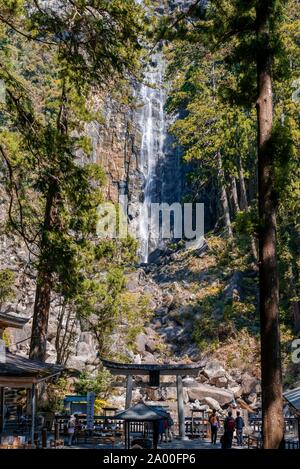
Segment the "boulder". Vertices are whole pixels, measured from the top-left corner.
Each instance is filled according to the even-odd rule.
[[[202,374],[200,374],[196,379],[197,382],[202,383],[208,383],[208,378]]]
[[[152,354],[157,350],[158,346],[158,342],[152,338],[147,338],[145,345],[145,350],[148,352],[152,353]]]
[[[137,335],[135,342],[136,349],[138,353],[143,354],[144,354],[145,350],[146,343],[147,341],[147,336],[143,333],[141,333]]]
[[[139,280],[137,277],[136,273],[129,275],[127,275],[126,282],[126,290],[133,293],[138,292],[139,288]]]
[[[160,319],[155,319],[153,322],[153,328],[154,330],[159,329],[162,327],[162,323]]]
[[[147,351],[145,351],[143,355],[143,358],[142,363],[154,364],[157,363],[157,358],[151,353]],[[148,377],[147,379],[149,379]]]
[[[231,375],[232,379],[233,379],[239,384],[241,384],[243,376],[241,371],[242,370],[237,367],[233,370],[230,371]],[[240,364],[240,367],[242,367],[242,361]]]
[[[239,406],[243,409],[249,411],[247,412],[253,413],[253,408],[248,405],[244,400],[239,398],[240,399],[236,399],[238,400],[236,401]]]
[[[50,341],[51,341],[56,338],[57,332],[57,322],[52,320],[50,320],[48,325],[47,336],[47,340]]]
[[[261,383],[258,379],[257,383],[253,389],[253,393],[254,392],[257,394],[261,394]]]
[[[145,389],[145,393],[147,397],[147,400],[154,401],[177,401],[177,391],[176,387],[171,386],[167,386],[165,387],[161,386],[158,388],[147,388]],[[189,401],[189,398],[188,393],[186,389],[183,389],[183,400],[186,405]]]
[[[164,400],[176,400],[177,398],[177,391],[175,387],[161,387],[160,390],[159,395],[161,395],[161,399]]]
[[[138,355],[134,355],[133,360],[134,363],[137,364],[141,364],[142,362],[142,358],[140,354],[136,354]]]
[[[166,316],[168,312],[168,308],[166,307],[160,307],[155,310],[155,315],[159,317],[164,316]]]
[[[94,346],[94,337],[92,333],[90,332],[82,332],[80,335],[79,342],[83,342],[87,344],[88,345],[93,348]]]
[[[235,398],[240,398],[242,395],[242,387],[239,385],[231,387],[230,388],[230,389],[233,393]]]
[[[242,382],[241,383],[243,391],[243,394],[246,395],[250,394],[255,391],[256,386],[260,384],[258,380],[254,377],[247,373],[246,372],[242,378]]]
[[[210,380],[214,378],[217,378],[222,377],[226,375],[226,372],[222,365],[218,362],[216,361],[212,361],[207,363],[203,371],[204,375]]]
[[[134,389],[132,393],[132,401],[134,402],[138,402],[142,400],[143,396],[140,389]]]
[[[193,402],[195,403],[190,404],[190,409],[193,410],[193,409],[203,411],[209,411],[210,407],[208,404],[200,404],[200,402],[198,401]]]
[[[190,344],[185,351],[186,355],[190,357],[193,361],[199,361],[199,348],[198,346],[194,344]],[[185,324],[185,328],[188,332],[188,336],[190,337],[190,329]]]
[[[197,387],[193,387],[188,390],[189,401],[203,400],[208,397],[215,399],[221,406],[228,404],[234,399],[234,395],[232,391],[211,386],[206,384],[198,383]]]
[[[91,359],[95,357],[95,349],[91,346],[85,342],[79,342],[77,345],[76,352],[76,356],[82,360],[83,361],[91,360]]]
[[[66,366],[67,369],[72,370],[78,371],[80,372],[84,371],[85,367],[85,361],[81,360],[80,357],[75,356],[71,356],[68,360]]]
[[[165,292],[162,297],[163,305],[167,308],[169,308],[173,302],[174,301],[174,297],[171,293],[167,292]]]
[[[191,377],[186,377],[182,379],[183,385],[189,387],[197,386],[198,383],[197,382],[195,378]]]
[[[257,394],[254,392],[251,393],[245,398],[247,403],[251,404],[249,405],[256,404],[257,400]]]
[[[221,413],[223,413],[223,411],[218,401],[210,397],[208,397],[204,399],[204,402],[208,405],[210,409],[215,410]]]
[[[221,376],[219,377],[214,377],[209,380],[209,384],[213,385],[220,388],[224,388],[227,387],[228,381],[226,377],[225,376]]]
[[[56,353],[51,352],[47,351],[46,354],[45,358],[47,363],[52,364],[56,364],[57,359],[56,357]],[[27,359],[27,356],[26,357]]]
[[[161,393],[159,389],[160,388],[146,388],[145,390],[145,394],[147,398],[147,400],[154,401],[160,400],[161,398]]]
[[[177,326],[174,324],[169,325],[168,323],[168,326],[163,328],[161,331],[162,332],[162,336],[166,338],[167,342],[170,342],[177,339],[184,331],[185,330],[181,327]]]
[[[109,399],[109,404],[114,407],[116,407],[119,409],[124,409],[125,407],[125,395],[120,396],[114,395],[116,396],[111,396]]]

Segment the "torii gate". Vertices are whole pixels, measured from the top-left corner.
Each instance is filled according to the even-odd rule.
[[[123,364],[101,359],[104,366],[114,375],[127,376],[126,389],[126,400],[125,407],[126,409],[130,407],[132,399],[133,381],[133,376],[149,375],[149,381],[148,386],[159,387],[160,385],[160,375],[176,376],[177,398],[179,432],[179,436],[182,440],[186,438],[185,431],[185,416],[183,396],[183,385],[182,376],[197,376],[202,367],[197,364]],[[164,383],[164,385],[170,386],[170,383]]]

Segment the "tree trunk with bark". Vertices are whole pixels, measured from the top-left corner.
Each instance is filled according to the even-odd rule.
[[[242,161],[241,157],[239,154],[237,167],[238,167],[239,182],[240,194],[240,204],[241,210],[248,211],[249,209],[248,199],[245,181],[244,177],[244,173]],[[255,237],[252,233],[250,237],[252,255],[253,255],[255,262],[257,262],[258,258],[257,245]]]
[[[222,163],[221,153],[219,152],[217,153],[218,165],[218,179],[220,187],[220,198],[224,216],[224,221],[225,229],[227,234],[230,238],[233,236],[231,224],[229,205],[226,189],[224,179],[224,171]]]
[[[34,310],[30,348],[30,358],[38,360],[45,361],[46,353],[47,335],[50,309],[52,286],[53,288],[53,263],[52,261],[53,253],[49,244],[49,233],[54,230],[59,228],[59,219],[57,207],[59,202],[59,188],[58,183],[59,177],[58,170],[54,169],[52,175],[48,175],[50,180],[46,200],[40,250],[40,260],[37,275],[37,283]],[[62,83],[61,98],[61,102],[56,122],[57,130],[62,136],[67,135],[68,131],[68,123],[67,94],[65,78]]]
[[[297,301],[293,301],[293,314],[294,330],[297,334],[300,330],[300,302],[296,300]],[[291,294],[293,298],[297,298],[297,293],[296,282],[293,265],[291,267],[291,278],[290,282],[291,288]]]
[[[300,332],[300,303],[299,301],[295,301],[293,304],[293,313],[294,325],[294,329],[295,333],[296,333]]]
[[[52,285],[52,270],[49,261],[48,235],[52,228],[53,224],[53,213],[55,202],[56,184],[52,183],[49,188],[45,207],[43,228],[40,252],[40,259],[37,276],[37,282],[33,318],[30,351],[29,355],[31,359],[45,361],[48,325],[50,308]]]
[[[239,177],[240,197],[240,206],[242,210],[248,210],[248,204],[246,187],[245,183],[243,167],[241,157],[239,154],[238,161],[238,173]]]
[[[237,186],[235,177],[232,176],[231,179],[231,197],[233,210],[235,214],[239,212],[240,210],[238,198]]]
[[[257,33],[257,60],[258,98],[256,103],[258,124],[258,181],[260,225],[259,238],[260,305],[261,337],[262,406],[262,413],[263,447],[267,449],[279,448],[283,439],[283,417],[282,378],[280,345],[279,318],[279,287],[277,267],[276,238],[276,210],[277,206],[274,183],[273,156],[270,147],[270,141],[272,137],[273,121],[272,72],[272,57],[269,24],[271,7],[269,2],[259,1],[256,11]]]

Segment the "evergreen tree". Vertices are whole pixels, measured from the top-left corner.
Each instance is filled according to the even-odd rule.
[[[139,39],[143,26],[143,16],[140,8],[133,0],[119,1],[90,1],[54,2],[46,7],[43,2],[35,2],[33,8],[26,9],[26,2],[14,2],[4,7],[0,16],[0,22],[6,36],[1,45],[2,64],[0,77],[5,81],[7,101],[3,108],[2,121],[1,155],[6,165],[10,198],[9,212],[11,225],[24,239],[29,249],[36,258],[37,281],[30,351],[31,358],[45,360],[47,331],[52,290],[56,283],[63,285],[64,294],[70,299],[78,293],[78,281],[82,280],[82,263],[90,256],[91,244],[90,235],[95,231],[96,209],[101,199],[100,187],[104,179],[101,169],[92,165],[79,164],[78,154],[83,152],[83,156],[87,157],[90,151],[88,139],[81,137],[84,123],[96,119],[88,109],[92,92],[107,91],[137,71],[140,50]],[[17,62],[12,59],[13,52],[18,55]]]
[[[276,218],[280,203],[280,188],[284,186],[288,179],[288,170],[295,162],[293,131],[290,131],[291,120],[286,118],[283,111],[279,117],[276,108],[283,97],[281,91],[275,96],[276,84],[282,82],[287,83],[293,69],[288,62],[285,50],[287,43],[294,44],[292,61],[293,65],[298,61],[295,43],[295,31],[299,22],[295,1],[273,0],[227,0],[213,1],[206,3],[195,2],[185,14],[180,14],[176,19],[163,24],[161,33],[170,39],[176,37],[196,45],[200,44],[213,52],[222,51],[224,64],[231,80],[225,81],[226,91],[224,96],[227,103],[239,107],[243,106],[251,110],[256,105],[257,117],[258,197],[259,222],[258,227],[259,249],[262,384],[263,424],[263,443],[265,448],[279,448],[283,438],[282,386],[279,323],[279,287],[277,265]],[[202,141],[203,137],[191,132],[189,143],[198,138],[202,153],[206,148]],[[215,120],[220,117],[217,110]],[[221,131],[221,135],[225,136],[227,132]],[[288,169],[282,174],[282,168]]]

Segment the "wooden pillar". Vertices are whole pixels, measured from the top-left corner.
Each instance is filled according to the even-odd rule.
[[[31,416],[32,420],[31,425],[31,444],[34,444],[35,425],[36,406],[36,388],[35,384],[32,384],[31,393]]]
[[[179,434],[179,438],[183,439],[187,439],[185,432],[185,414],[184,410],[183,393],[183,389],[182,376],[178,375],[177,375],[176,379],[177,387],[177,396],[178,416]]]
[[[42,431],[42,448],[47,448],[47,428],[43,428]]]
[[[0,387],[0,434],[4,432],[5,413],[5,389],[4,387]]]
[[[126,390],[126,398],[125,409],[129,408],[131,404],[132,398],[133,379],[132,375],[128,375],[127,377]]]
[[[125,421],[125,449],[130,449],[130,421]]]
[[[60,433],[59,422],[55,422],[54,427],[54,439],[55,441],[59,440],[60,436]]]
[[[159,437],[159,425],[158,421],[154,421],[153,424],[153,449],[156,450],[157,450],[158,443]]]
[[[192,409],[191,416],[192,414],[191,427],[191,431],[193,435],[194,433],[194,413]]]

